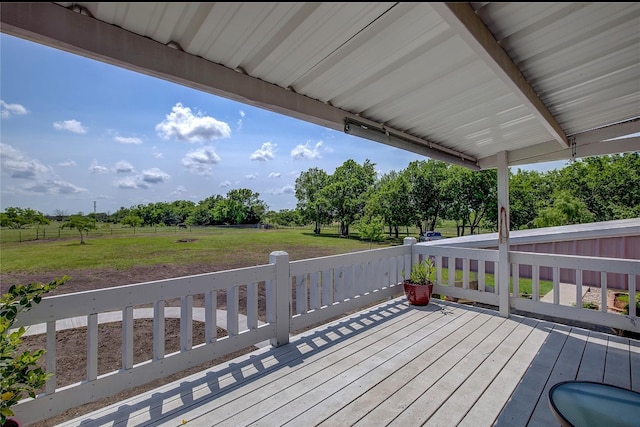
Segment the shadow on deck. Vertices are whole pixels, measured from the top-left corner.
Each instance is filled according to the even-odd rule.
[[[178,425],[201,426],[224,425],[377,425],[506,425],[558,425],[550,411],[547,398],[549,387],[558,382],[571,379],[599,381],[640,390],[640,341],[517,315],[505,319],[493,310],[436,300],[426,307],[410,307],[402,297],[291,338],[290,344],[277,348],[264,348],[197,374],[62,424],[66,426],[139,425]]]

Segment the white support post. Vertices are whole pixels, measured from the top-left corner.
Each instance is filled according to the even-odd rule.
[[[289,260],[289,254],[283,251],[274,251],[269,256],[269,264],[275,264],[275,285],[271,288],[275,295],[275,311],[276,337],[270,340],[271,346],[278,347],[289,343],[290,327],[291,289],[291,284]]]
[[[402,271],[402,280],[408,279],[411,274],[411,270],[414,264],[416,264],[419,262],[418,255],[413,253],[413,248],[411,248],[411,254],[409,257],[410,262],[407,267],[407,257],[405,257],[404,267]],[[408,246],[415,245],[419,241],[414,237],[405,237],[402,241],[402,245],[410,245]]]
[[[497,280],[498,278],[499,305],[500,315],[504,317],[509,317],[510,313],[509,287],[510,281],[509,246],[509,181],[508,154],[506,151],[502,151],[497,154],[498,218],[498,269]]]

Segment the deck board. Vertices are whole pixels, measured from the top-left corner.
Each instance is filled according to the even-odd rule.
[[[422,425],[437,426],[558,426],[548,407],[547,392],[555,382],[571,379],[604,380],[638,389],[640,372],[640,343],[635,340],[517,315],[505,319],[496,311],[437,300],[426,307],[412,307],[400,298],[291,338],[290,344],[277,348],[265,348],[66,423],[61,426],[127,426],[142,425],[165,426],[243,426],[305,425],[342,426]]]

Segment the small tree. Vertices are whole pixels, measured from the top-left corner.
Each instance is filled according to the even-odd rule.
[[[124,225],[128,225],[134,228],[134,234],[135,232],[135,228],[141,226],[143,223],[143,219],[138,216],[134,214],[130,214],[123,218],[121,222]]]
[[[2,227],[6,227],[18,229],[22,229],[29,225],[42,225],[49,224],[49,220],[45,218],[43,213],[29,208],[9,207],[2,213],[0,213],[0,224]]]
[[[38,349],[31,351],[18,352],[18,348],[22,342],[22,337],[26,331],[24,326],[12,331],[12,328],[18,315],[31,309],[34,304],[39,304],[42,299],[42,295],[55,289],[70,279],[67,275],[54,280],[47,284],[41,283],[33,283],[26,285],[13,285],[9,287],[8,291],[0,296],[0,425],[5,425],[7,418],[14,415],[12,407],[24,398],[29,397],[35,398],[37,392],[45,383],[50,374],[37,366],[37,362],[45,353],[45,349]]]
[[[363,218],[358,222],[357,227],[361,237],[361,239],[368,240],[370,244],[370,249],[373,241],[382,241],[384,238],[384,221],[381,216],[374,216]]]
[[[84,235],[87,234],[90,229],[96,229],[96,222],[94,219],[80,215],[72,215],[64,224],[63,222],[62,228],[77,229],[80,234],[81,244],[84,244]]]

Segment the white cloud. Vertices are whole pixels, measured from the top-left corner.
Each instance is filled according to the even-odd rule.
[[[0,143],[0,159],[3,172],[8,174],[11,178],[34,180],[41,179],[48,175],[51,171],[49,167],[46,166],[36,159],[29,159],[22,153],[10,145],[6,144]]]
[[[267,143],[262,144],[261,148],[252,153],[250,157],[250,160],[264,161],[273,160],[275,157],[274,153],[276,150],[277,145],[270,142],[265,142]]]
[[[184,186],[180,185],[169,195],[176,196],[177,196],[185,194],[187,191],[187,190]]]
[[[116,142],[124,144],[133,144],[138,145],[143,143],[143,142],[140,138],[136,137],[124,137],[116,135],[113,139]]]
[[[215,151],[213,147],[207,146],[198,149],[189,151],[182,160],[183,166],[188,170],[199,175],[212,175],[212,165],[216,164],[221,160]]]
[[[237,126],[237,130],[241,130],[243,125],[243,119],[245,116],[245,112],[242,110],[239,111],[240,117],[240,119],[238,119]]]
[[[146,189],[150,188],[150,184],[159,184],[167,181],[170,179],[170,175],[157,168],[150,168],[139,174],[128,176],[114,180],[114,186],[115,186],[121,189]]]
[[[310,140],[304,145],[298,144],[291,152],[291,156],[294,160],[303,159],[313,160],[322,158],[321,151],[330,151],[326,149],[323,149],[323,145],[324,145],[322,141],[317,142],[313,148],[310,147]]]
[[[231,130],[228,124],[217,120],[212,117],[202,115],[201,113],[193,114],[190,108],[184,107],[181,103],[177,103],[172,109],[172,112],[167,115],[165,120],[156,125],[156,130],[159,136],[165,139],[169,139],[174,138],[178,140],[192,143],[209,141],[224,138],[229,138],[231,134]]]
[[[295,187],[290,185],[287,185],[280,188],[274,189],[267,191],[267,193],[276,195],[283,194],[294,194],[295,192]]]
[[[89,171],[93,174],[100,174],[107,173],[109,172],[109,168],[105,166],[99,165],[98,161],[97,160],[93,160],[90,165],[89,167]]]
[[[75,185],[68,182],[55,179],[57,180],[47,180],[35,183],[29,184],[24,187],[26,190],[38,193],[48,193],[69,194],[73,194],[87,191],[87,189],[79,187]]]
[[[218,186],[222,188],[229,187],[233,184],[229,181],[228,180],[221,182]]]
[[[256,180],[258,176],[256,175],[258,174],[249,174],[245,176],[246,179],[251,180]]]
[[[273,172],[268,175],[269,178],[280,178],[282,174]]]
[[[23,106],[19,104],[9,104],[0,99],[0,117],[5,120],[13,115],[24,115],[28,114],[28,110]]]
[[[65,167],[72,167],[77,166],[76,162],[70,159],[63,162],[58,163],[58,166]]]
[[[79,121],[75,120],[67,120],[60,122],[54,122],[53,125],[54,129],[59,130],[64,130],[80,134],[87,134],[87,129]]]
[[[124,189],[135,189],[139,188],[138,185],[138,180],[136,176],[128,176],[116,180],[114,181],[114,185],[119,188]]]
[[[19,179],[23,179],[28,181],[21,189],[28,192],[62,194],[69,194],[87,191],[86,189],[60,179],[51,168],[45,165],[36,159],[30,159],[20,151],[7,144],[0,143],[0,168],[2,172],[12,178]]]
[[[167,181],[170,179],[170,175],[166,173],[158,168],[151,168],[143,171],[141,175],[142,180],[147,183],[154,184],[162,183]]]
[[[133,165],[132,165],[128,162],[123,160],[116,162],[115,169],[116,173],[128,173],[135,172]]]
[[[158,148],[154,146],[152,149],[153,150],[152,154],[154,158],[159,159],[165,158],[164,157],[163,153],[158,151],[157,149]]]

